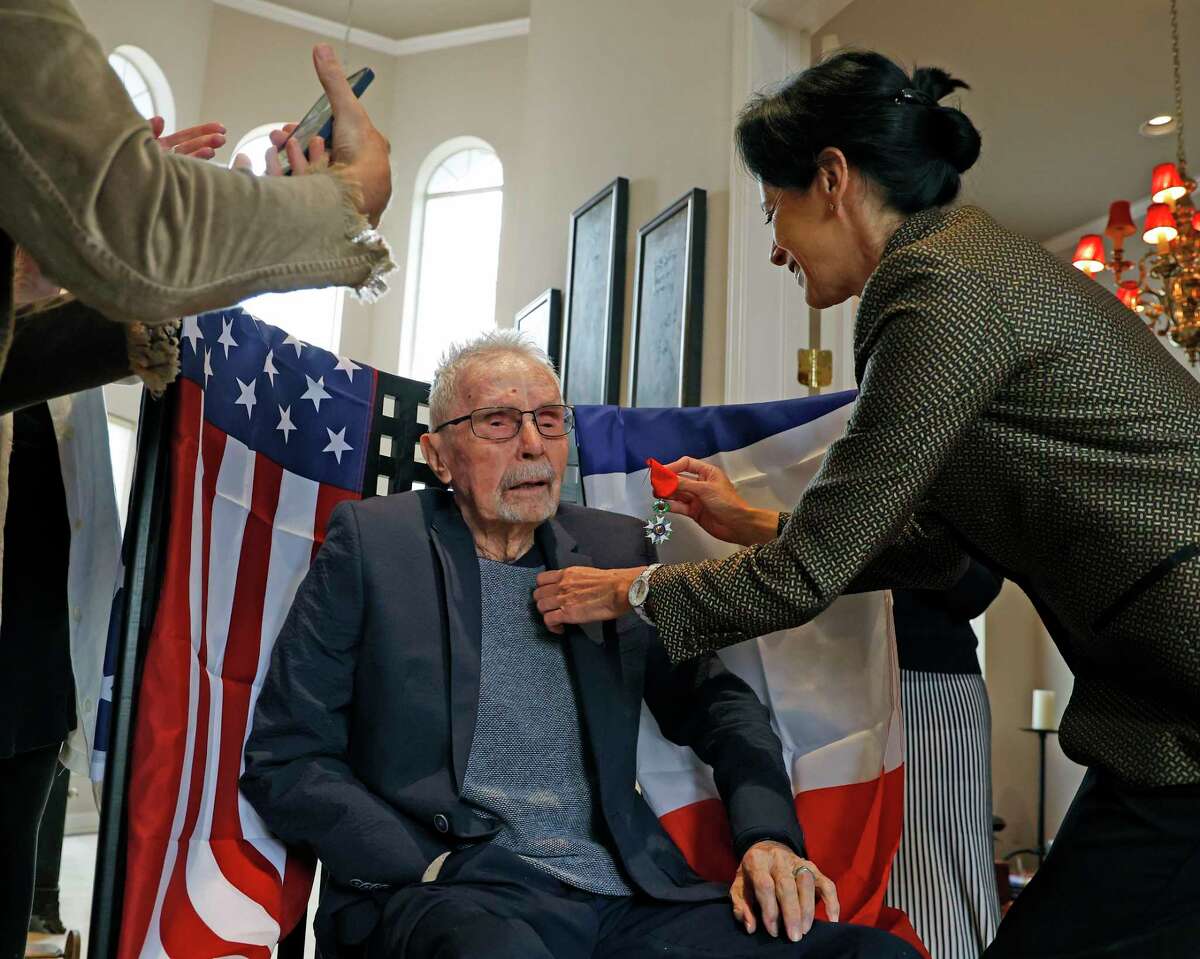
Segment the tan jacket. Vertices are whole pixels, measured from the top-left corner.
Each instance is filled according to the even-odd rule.
[[[12,341],[12,267],[14,242],[26,247],[51,277],[84,302],[115,320],[157,322],[228,305],[259,292],[336,285],[353,286],[369,294],[381,291],[380,277],[391,265],[386,245],[355,209],[350,187],[334,173],[291,178],[257,178],[189,158],[165,154],[156,146],[147,123],[136,113],[95,38],[85,28],[69,0],[0,0],[0,283],[0,371]]]
[[[648,607],[673,658],[694,655],[808,621],[842,592],[869,587],[948,585],[968,553],[1017,583],[1029,595],[1076,678],[1059,736],[1068,756],[1143,785],[1200,782],[1200,420],[1200,386],[1161,347],[1139,318],[1102,287],[1025,238],[1006,231],[980,210],[968,207],[950,212],[933,209],[910,218],[893,236],[863,295],[855,326],[856,369],[861,391],[853,416],[776,540],[716,562],[662,567],[652,578]]]

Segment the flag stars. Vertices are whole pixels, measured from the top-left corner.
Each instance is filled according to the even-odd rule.
[[[181,338],[186,340],[190,343],[193,353],[198,353],[197,341],[202,341],[204,338],[199,325],[197,316],[193,315],[183,317],[183,325]]]
[[[345,372],[350,382],[353,382],[354,371],[361,369],[361,366],[357,364],[348,358],[339,356],[334,371],[339,370]]]
[[[290,438],[290,432],[297,430],[290,417],[290,405],[287,407],[279,406],[280,420],[275,429],[284,433],[285,446]]]
[[[208,380],[213,374],[213,370],[211,364],[211,350],[206,348],[204,352],[203,372],[205,377],[205,388],[207,388]]]
[[[273,356],[273,350],[269,350],[266,355],[263,373],[269,377],[272,388],[275,385],[274,378],[280,372],[274,367]]]
[[[252,379],[249,384],[243,383],[240,379],[235,378],[241,392],[239,398],[235,401],[235,405],[242,405],[246,407],[248,419],[252,416],[252,410],[257,401],[255,397],[255,392],[256,380]]]
[[[336,433],[331,429],[326,427],[330,442],[323,450],[323,452],[334,454],[340,466],[343,451],[352,451],[354,448],[345,442],[346,426]]]
[[[224,346],[225,354],[225,358],[228,359],[230,348],[238,346],[232,335],[232,320],[222,320],[222,332],[217,342]]]
[[[315,381],[305,373],[305,378],[307,382],[307,389],[300,399],[307,399],[312,401],[317,412],[319,413],[320,401],[331,398],[331,396],[324,388],[324,378],[320,377]]]
[[[289,345],[294,346],[297,358],[299,358],[303,349],[304,343],[293,335],[288,333],[282,344],[286,346]]]

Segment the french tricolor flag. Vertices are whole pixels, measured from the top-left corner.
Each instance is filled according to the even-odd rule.
[[[727,648],[719,654],[727,667],[744,679],[770,708],[782,746],[810,856],[838,886],[842,920],[884,928],[923,949],[905,914],[884,905],[884,895],[900,837],[903,800],[903,736],[900,713],[899,675],[888,593],[844,596],[809,624]],[[576,409],[580,465],[587,505],[648,519],[653,499],[646,462],[652,457],[666,464],[686,454],[724,469],[746,501],[764,509],[791,510],[816,472],[827,447],[844,432],[856,394],[849,392],[768,403],[691,408],[633,409],[585,405]],[[710,769],[691,752],[665,740],[648,710],[643,708],[638,750],[638,781],[646,798],[693,867],[705,878],[729,883],[735,870],[729,829]],[[685,516],[672,516],[673,536],[658,549],[663,562],[695,561],[727,555],[736,549],[711,537]]]

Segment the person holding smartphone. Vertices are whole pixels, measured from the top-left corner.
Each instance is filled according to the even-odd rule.
[[[291,177],[256,178],[156,149],[152,129],[134,109],[96,40],[87,30],[69,0],[0,0],[0,36],[5,37],[5,56],[0,59],[0,309],[0,373],[13,340],[13,250],[19,243],[56,283],[115,322],[161,324],[183,315],[224,306],[261,292],[338,285],[351,287],[368,299],[382,294],[392,263],[386,243],[375,229],[391,195],[389,146],[354,95],[331,48],[323,43],[314,49],[314,66],[331,104],[335,123],[329,163],[300,163]]]

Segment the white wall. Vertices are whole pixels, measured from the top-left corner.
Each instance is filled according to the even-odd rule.
[[[176,105],[178,126],[186,126],[199,121],[207,67],[207,50],[211,29],[213,5],[209,0],[73,0],[87,26],[96,34],[107,53],[122,44],[131,44],[146,50],[158,63],[170,83]]]
[[[477,136],[493,146],[504,168],[505,188],[502,222],[496,313],[500,325],[511,325],[514,312],[533,296],[511,277],[522,237],[515,218],[516,199],[530,188],[522,170],[524,146],[523,125],[528,37],[518,37],[399,58],[396,63],[390,136],[392,146],[393,198],[385,219],[385,230],[400,269],[392,278],[392,290],[386,299],[376,306],[369,345],[360,355],[378,368],[396,371],[405,298],[405,271],[409,254],[409,233],[417,176],[421,164],[436,147],[457,136]],[[472,254],[471,236],[462,237],[463,266],[468,265]]]
[[[708,191],[702,399],[706,404],[723,400],[729,161],[731,128],[730,97],[733,5],[727,0],[533,0],[524,133],[526,156],[515,212],[519,238],[513,255],[503,255],[499,302],[518,306],[545,287],[565,285],[568,218],[570,211],[619,174],[630,179],[629,236],[627,267],[625,369],[628,365],[636,229],[694,186]]]

